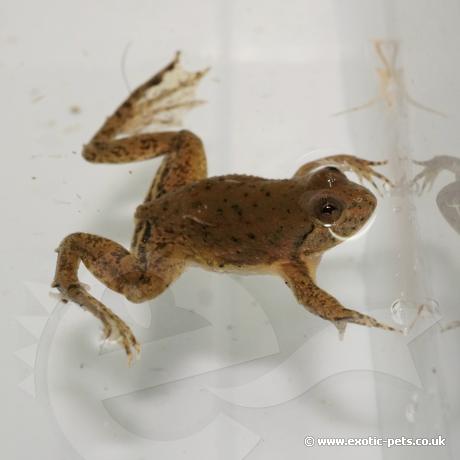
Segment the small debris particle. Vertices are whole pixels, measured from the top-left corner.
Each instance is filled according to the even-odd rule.
[[[130,170],[127,172],[131,175],[134,173],[132,172],[134,171]]]
[[[43,98],[44,100],[44,96],[42,95],[36,95],[38,96],[34,96],[31,100],[32,103],[34,104],[42,100]]]
[[[36,176],[32,176],[31,178],[32,180],[36,180],[38,178]]]
[[[80,113],[81,113],[81,108],[77,105],[72,105],[71,107],[70,105],[69,112],[72,114],[76,115]]]

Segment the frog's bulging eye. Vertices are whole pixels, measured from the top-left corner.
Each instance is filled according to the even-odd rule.
[[[341,173],[341,172],[337,167],[331,166],[326,167],[327,170],[331,172]]]
[[[336,208],[333,204],[329,203],[326,203],[323,207],[321,211],[322,214],[328,214],[332,215],[332,214],[336,209]]]
[[[325,226],[330,226],[337,222],[341,216],[343,211],[343,206],[341,202],[337,199],[333,197],[326,195],[320,195],[312,198],[310,205],[313,216]]]

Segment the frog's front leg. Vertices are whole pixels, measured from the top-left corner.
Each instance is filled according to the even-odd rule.
[[[169,284],[177,271],[181,271],[181,264],[175,261],[173,272],[167,265],[169,258],[158,256],[154,262],[147,267],[142,264],[122,246],[108,239],[94,235],[83,233],[74,233],[64,239],[57,250],[58,256],[56,271],[53,286],[59,290],[65,299],[75,302],[100,319],[103,325],[105,338],[121,342],[131,363],[133,351],[140,352],[140,346],[130,328],[125,322],[99,301],[89,294],[78,278],[78,268],[81,260],[92,274],[108,287],[113,290],[124,295],[129,300],[135,302],[141,302],[154,297],[162,292]]]
[[[374,178],[378,179],[388,186],[392,187],[393,183],[384,175],[374,170],[373,166],[378,166],[387,164],[387,161],[370,161],[347,154],[340,154],[326,157],[304,164],[298,169],[294,175],[296,177],[308,176],[314,170],[324,167],[335,167],[344,172],[352,172],[356,174],[361,182],[365,179],[371,183],[377,191],[381,194],[380,190],[375,181]]]
[[[295,260],[280,265],[280,274],[291,289],[299,302],[309,311],[314,314],[332,322],[337,328],[341,337],[343,336],[347,323],[353,323],[393,331],[398,330],[390,326],[381,323],[374,318],[342,306],[339,301],[316,285],[306,265],[301,260]]]

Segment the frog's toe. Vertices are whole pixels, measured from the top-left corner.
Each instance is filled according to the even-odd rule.
[[[361,325],[369,327],[378,328],[390,331],[398,332],[402,333],[402,330],[386,324],[382,323],[378,321],[374,318],[370,316],[362,314],[358,312],[352,310],[348,310],[349,314],[348,315],[332,321],[337,328],[339,333],[339,337],[341,340],[343,339],[347,324],[350,323]]]
[[[129,327],[119,318],[115,314],[105,321],[103,331],[105,341],[106,340],[119,343],[124,349],[128,358],[128,365],[132,364],[134,358],[139,356],[141,348],[135,336]]]

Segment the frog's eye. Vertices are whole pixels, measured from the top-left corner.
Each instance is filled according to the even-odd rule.
[[[341,216],[343,211],[343,205],[337,198],[326,195],[321,195],[312,198],[310,205],[313,216],[325,226],[330,226],[337,222]]]

